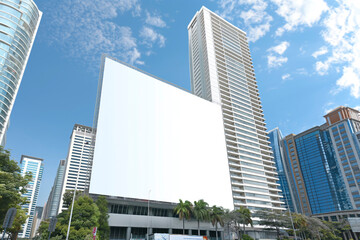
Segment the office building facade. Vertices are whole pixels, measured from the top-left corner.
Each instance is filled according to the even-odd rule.
[[[72,191],[76,189],[79,191],[84,191],[88,189],[90,172],[91,172],[91,163],[93,148],[94,147],[93,142],[94,133],[92,128],[78,124],[75,124],[70,138],[70,143],[65,165],[64,175],[62,183],[59,205],[58,209],[58,213],[62,212],[62,210],[67,209],[63,202],[63,196],[66,191]],[[57,184],[61,181],[59,177],[59,181]]]
[[[326,123],[320,126],[317,126],[298,134],[290,134],[281,140],[282,151],[284,158],[284,162],[288,167],[287,173],[289,181],[289,193],[293,198],[293,204],[299,211],[307,215],[322,214],[331,212],[344,211],[360,208],[359,187],[360,179],[359,158],[360,150],[358,137],[360,128],[360,112],[351,108],[341,106],[331,111],[325,115]]]
[[[275,160],[277,170],[279,179],[278,184],[279,182],[279,188],[281,191],[281,197],[282,195],[281,201],[284,202],[284,208],[288,209],[292,212],[298,212],[297,208],[297,204],[293,202],[297,200],[293,195],[294,192],[290,188],[295,185],[290,177],[289,179],[290,173],[289,175],[290,170],[289,165],[285,160],[283,154],[284,154],[283,147],[281,141],[283,137],[279,129],[275,128],[268,133],[271,148],[272,148],[274,160]]]
[[[27,203],[22,206],[23,209],[25,209],[26,213],[29,217],[27,218],[25,223],[22,227],[20,234],[19,232],[19,237],[24,238],[29,238],[30,236],[36,209],[39,191],[43,173],[43,159],[22,155],[20,160],[21,168],[21,172],[23,176],[27,173],[31,173],[33,179],[29,183],[26,188],[27,192],[21,196],[26,197]]]
[[[188,26],[189,40],[191,85],[193,94],[212,102],[221,106],[226,141],[228,162],[230,170],[233,199],[235,208],[244,206],[252,210],[266,209],[283,209],[278,187],[278,178],[275,164],[269,144],[269,138],[266,131],[265,122],[248,44],[245,32],[234,26],[203,6],[196,14]]]
[[[42,14],[37,7],[33,0],[14,1],[16,0],[0,1],[0,85],[0,144],[4,146],[6,141],[5,136],[9,123],[9,119],[22,78],[31,50],[39,25]]]
[[[349,199],[343,190],[345,186],[340,172],[337,166],[337,162],[331,142],[329,140],[325,125],[319,127],[315,127],[306,131],[296,135],[293,139],[296,150],[296,159],[294,160],[293,148],[288,144],[290,147],[290,156],[287,156],[294,172],[295,184],[298,185],[298,195],[301,197],[305,214],[316,214],[351,209],[349,203]],[[301,173],[302,178],[298,178]],[[305,202],[305,197],[308,200]]]
[[[59,207],[61,198],[61,194],[65,172],[66,162],[65,160],[60,160],[53,186],[50,192],[49,197],[44,207],[43,215],[43,219],[49,219],[49,218],[57,216],[57,215],[59,211]]]

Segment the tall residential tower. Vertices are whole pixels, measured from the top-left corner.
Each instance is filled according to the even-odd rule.
[[[35,38],[42,14],[32,0],[9,0],[0,2],[0,144],[5,145],[5,136],[9,123],[9,119],[22,78],[31,50]]]
[[[26,214],[29,216],[26,220],[25,224],[23,225],[22,230],[19,234],[19,237],[24,238],[29,238],[31,231],[35,214],[35,210],[37,205],[37,201],[40,188],[40,184],[42,179],[43,169],[43,159],[22,155],[20,160],[21,168],[21,172],[23,176],[27,173],[31,173],[33,179],[29,183],[26,188],[27,192],[21,196],[26,197],[27,203],[21,207],[26,210]]]
[[[192,92],[196,95],[221,106],[227,150],[228,162],[230,170],[234,207],[244,206],[252,210],[256,210],[265,208],[272,209],[283,209],[278,187],[278,178],[266,130],[263,113],[247,40],[246,33],[231,24],[203,6],[196,14],[188,26],[190,57],[190,69]]]
[[[59,213],[63,210],[68,208],[63,204],[63,197],[64,193],[68,190],[76,190],[84,191],[87,187],[89,183],[89,177],[91,169],[90,162],[91,157],[92,159],[93,143],[93,131],[91,127],[75,124],[70,138],[70,144],[68,154],[65,165],[67,166],[65,168],[64,179],[62,182],[62,186],[59,205],[58,209]]]

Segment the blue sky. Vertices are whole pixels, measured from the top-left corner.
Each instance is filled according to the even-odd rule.
[[[185,88],[190,89],[189,72],[187,25],[195,14],[203,5],[222,16],[248,33],[250,47],[267,125],[269,130],[278,126],[284,134],[297,133],[317,125],[324,123],[323,115],[328,111],[340,105],[360,108],[360,5],[357,0],[336,0],[332,1],[318,0],[222,0],[216,1],[186,0],[146,0],[71,0],[53,1],[37,0],[36,3],[43,12],[43,17],[12,113],[6,148],[11,149],[13,159],[19,160],[22,154],[43,158],[45,167],[38,205],[42,206],[46,201],[55,177],[57,167],[61,159],[65,159],[68,151],[69,139],[74,124],[92,125],[101,54],[105,53],[136,66],[152,74]]]

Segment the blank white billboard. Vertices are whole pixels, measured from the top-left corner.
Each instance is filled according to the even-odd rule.
[[[172,202],[177,202],[181,199],[193,201],[203,199],[212,205],[217,205],[233,209],[229,171],[221,111],[220,105],[209,102],[151,76],[109,58],[105,58],[101,90],[101,95],[97,118],[97,131],[90,189],[90,193],[133,198]]]

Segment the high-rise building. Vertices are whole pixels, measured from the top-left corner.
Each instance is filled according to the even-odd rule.
[[[190,71],[192,92],[196,95],[221,106],[226,141],[228,162],[230,170],[234,204],[236,208],[244,206],[252,210],[265,209],[283,209],[278,187],[278,178],[266,130],[264,117],[246,35],[246,33],[231,24],[203,6],[196,14],[188,26],[190,57]]]
[[[307,215],[322,214],[331,212],[344,211],[354,209],[360,209],[360,156],[360,144],[359,140],[360,130],[360,112],[351,108],[341,106],[325,114],[326,123],[312,128],[296,135],[292,134],[282,138],[280,150],[284,159],[285,169],[289,169],[286,173],[289,181],[289,193],[293,198],[293,204],[299,211]],[[275,159],[277,154],[274,151]],[[272,150],[276,151],[276,147]]]
[[[360,111],[348,107],[340,106],[325,115],[328,133],[334,148],[340,171],[344,177],[345,187],[350,196],[352,208],[360,209],[360,137]]]
[[[63,184],[65,169],[65,165],[66,161],[64,160],[60,160],[53,186],[49,195],[49,197],[44,208],[43,215],[43,219],[47,219],[53,217],[54,217],[58,214],[60,201],[61,199],[61,193]]]
[[[90,172],[91,170],[90,162],[92,157],[93,145],[93,140],[94,134],[92,128],[83,125],[75,124],[70,138],[70,143],[67,157],[66,159],[64,177],[62,183],[58,213],[67,208],[63,203],[63,197],[64,193],[68,190],[76,190],[83,191],[88,188]]]
[[[9,123],[9,119],[22,78],[31,50],[35,38],[42,14],[32,0],[24,0],[20,1],[11,0],[0,2],[0,70],[0,141],[1,145],[5,145],[6,138],[5,136]]]
[[[269,137],[270,145],[272,149],[274,158],[276,165],[279,179],[278,183],[280,184],[278,188],[282,190],[281,194],[282,196],[281,201],[284,202],[284,207],[289,209],[292,212],[298,212],[296,203],[294,205],[295,198],[291,189],[291,185],[295,185],[290,177],[289,179],[290,173],[289,175],[290,170],[289,165],[285,161],[283,147],[281,143],[283,137],[278,127],[268,132],[270,133],[268,135]]]
[[[286,160],[291,167],[298,197],[304,214],[308,215],[352,209],[349,204],[349,199],[344,190],[344,182],[337,166],[337,161],[334,153],[333,148],[324,125],[319,127],[315,127],[296,135],[290,135],[284,140],[287,147]]]
[[[22,230],[19,234],[19,237],[24,238],[29,238],[31,231],[35,214],[35,211],[37,203],[41,180],[42,180],[43,168],[43,159],[22,155],[20,160],[21,168],[21,172],[23,176],[27,173],[31,173],[33,179],[29,183],[26,188],[27,192],[21,196],[26,197],[27,203],[22,206],[23,209],[25,209],[26,213],[29,217],[27,218],[25,223],[22,228]]]
[[[44,208],[39,206],[38,205],[35,209],[35,213],[32,226],[31,231],[30,237],[33,238],[35,237],[38,231],[40,224],[42,220],[42,216]]]

